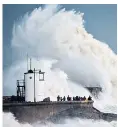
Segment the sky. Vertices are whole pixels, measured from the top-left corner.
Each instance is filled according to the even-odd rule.
[[[65,4],[67,5],[61,5],[61,8],[66,8],[64,9],[69,10],[73,9],[80,12],[84,13],[85,27],[86,30],[94,36],[94,38],[95,38],[108,44],[111,49],[116,53],[117,53],[117,5],[95,5],[87,4],[83,5],[79,4],[73,5],[75,4],[69,4],[71,5]],[[12,63],[12,51],[11,46],[12,30],[14,22],[18,21],[19,18],[24,17],[22,16],[26,14],[24,13],[30,12],[34,9],[44,5],[26,4],[21,4],[15,5],[17,4],[11,5],[13,4],[7,5],[8,4],[4,5],[3,6],[3,69],[5,69],[11,65]]]

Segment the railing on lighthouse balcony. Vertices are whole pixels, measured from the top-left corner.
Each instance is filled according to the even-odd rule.
[[[20,101],[25,101],[25,98],[24,100],[25,96],[25,81],[23,80],[17,80],[17,100]]]

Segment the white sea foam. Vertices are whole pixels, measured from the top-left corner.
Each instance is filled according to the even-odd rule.
[[[75,127],[79,127],[77,126],[82,127],[101,127],[99,126],[104,127],[116,127],[117,123],[114,121],[109,123],[104,121],[100,121],[88,120],[83,120],[78,118],[70,119],[72,120],[68,119],[66,120],[64,124],[54,124],[49,122],[44,124],[40,124],[42,123],[40,121],[36,123],[32,124],[24,123],[22,124],[20,123],[16,120],[15,120],[14,116],[10,113],[4,113],[3,116],[4,120],[3,121],[3,126],[5,127],[9,127],[7,126],[12,127],[63,127],[61,126],[66,127],[72,127],[70,126]]]

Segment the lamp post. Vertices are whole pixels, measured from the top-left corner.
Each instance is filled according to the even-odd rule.
[[[35,67],[34,70],[34,102],[36,102],[35,93]]]

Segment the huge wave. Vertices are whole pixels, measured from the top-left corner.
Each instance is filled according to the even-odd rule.
[[[96,39],[90,34],[85,30],[84,26],[83,13],[77,12],[73,10],[67,11],[65,9],[61,9],[56,5],[49,5],[42,8],[38,8],[31,12],[26,14],[18,21],[14,25],[13,30],[13,34],[11,42],[12,50],[12,55],[13,63],[11,67],[7,68],[4,72],[4,94],[10,95],[15,94],[16,88],[16,80],[22,78],[23,78],[23,73],[27,70],[26,57],[27,53],[32,59],[32,68],[40,68],[46,72],[45,77],[45,82],[43,86],[40,84],[40,88],[39,90],[41,94],[40,99],[49,96],[51,97],[51,100],[55,100],[58,94],[62,96],[68,94],[72,96],[78,95],[82,96],[86,95],[87,96],[91,94],[83,87],[86,86],[101,86],[103,89],[103,93],[100,95],[98,100],[95,99],[94,106],[101,110],[109,112],[116,112],[116,103],[117,71],[116,73],[117,65],[116,54],[110,49],[108,45]],[[81,126],[88,126],[89,122],[93,127],[92,121],[85,120],[85,124]],[[100,121],[94,124],[94,126],[97,126],[97,123],[102,124],[108,124],[108,126],[112,126],[110,124]],[[78,119],[68,120],[68,124],[76,123],[72,121],[78,121]],[[83,121],[83,120],[79,120],[77,123],[78,127]],[[7,117],[5,113],[4,116],[5,122]],[[19,127],[22,125],[18,125]]]

